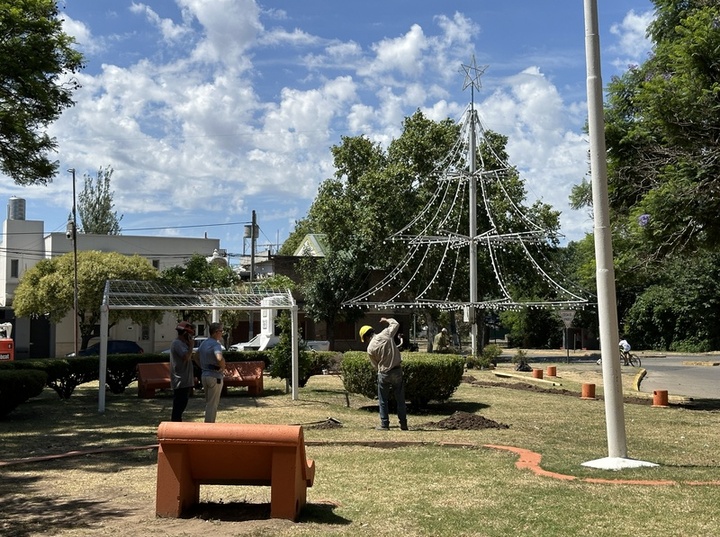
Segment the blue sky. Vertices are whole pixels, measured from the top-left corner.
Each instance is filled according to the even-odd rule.
[[[259,245],[282,242],[307,211],[322,180],[333,175],[330,147],[344,136],[364,135],[384,145],[400,134],[403,119],[419,108],[432,119],[459,119],[470,98],[459,69],[475,55],[478,65],[489,65],[476,100],[485,127],[509,136],[508,154],[525,179],[530,201],[539,198],[561,211],[562,231],[568,240],[577,240],[593,228],[587,211],[572,211],[566,203],[572,187],[586,175],[588,142],[582,128],[587,117],[583,3],[577,0],[510,0],[505,2],[446,0],[366,0],[359,2],[328,0],[152,0],[60,0],[65,31],[76,37],[79,49],[86,55],[87,68],[78,75],[83,87],[76,95],[77,104],[49,129],[59,142],[60,173],[48,187],[16,187],[7,177],[1,183],[2,195],[26,198],[28,220],[44,220],[46,231],[64,230],[72,204],[72,181],[67,169],[75,167],[80,190],[84,173],[94,175],[100,166],[113,166],[112,189],[124,234],[214,236],[232,255],[244,252],[243,227],[255,209],[261,231]],[[654,8],[650,0],[598,0],[604,82],[647,57],[649,43],[643,38]]]

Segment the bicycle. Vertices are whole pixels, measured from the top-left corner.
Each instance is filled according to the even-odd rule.
[[[629,365],[635,367],[641,367],[641,359],[636,355],[628,352],[627,357],[627,364],[626,364],[621,352],[620,358],[623,365]],[[596,362],[597,366],[602,364],[602,359],[598,359]]]
[[[628,352],[627,355],[627,361],[631,366],[636,367],[641,367],[641,362],[640,358],[636,355],[632,353]]]

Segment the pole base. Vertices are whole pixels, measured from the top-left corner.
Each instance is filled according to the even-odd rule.
[[[631,468],[650,467],[656,467],[660,465],[654,463],[619,457],[607,457],[582,463],[582,466],[607,470],[619,470]]]

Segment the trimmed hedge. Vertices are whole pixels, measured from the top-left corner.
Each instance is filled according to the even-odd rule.
[[[69,399],[76,387],[81,384],[99,380],[99,355],[75,357],[14,360],[16,361],[0,362],[0,371],[42,371],[45,376],[45,385],[53,389],[61,399]],[[143,354],[118,354],[108,355],[107,360],[106,385],[113,394],[122,394],[131,383],[137,380],[137,364],[143,363],[169,362],[169,355],[165,353],[145,353]],[[332,369],[338,353],[326,351],[322,352],[306,351],[307,359],[306,365],[301,372],[300,385],[304,386],[310,376],[322,373],[322,369]],[[271,370],[271,351],[225,351],[223,354],[227,362],[252,361],[264,361],[266,371]],[[26,399],[35,396],[30,394]]]
[[[37,370],[15,370],[5,367],[0,372],[0,417],[4,417],[22,403],[40,394],[46,384],[47,376],[45,372]]]
[[[403,373],[405,384],[405,395],[415,409],[423,408],[431,401],[443,402],[449,399],[461,383],[464,367],[464,357],[459,355],[416,353],[403,353]],[[344,387],[348,392],[360,394],[372,399],[377,398],[377,375],[365,352],[354,351],[345,353],[341,365]]]

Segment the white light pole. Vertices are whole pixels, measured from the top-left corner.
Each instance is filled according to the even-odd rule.
[[[598,315],[604,389],[608,453],[608,457],[583,463],[584,466],[615,470],[634,467],[657,465],[627,458],[625,422],[618,342],[618,324],[612,244],[612,230],[610,226],[604,115],[603,117],[603,92],[601,72],[597,0],[584,0],[588,117],[590,142],[591,170],[594,222],[594,235],[598,305]]]
[[[72,240],[74,260],[74,299],[73,303],[74,315],[73,321],[74,331],[74,356],[78,357],[78,274],[77,251],[77,226],[76,203],[76,170],[72,168],[67,171],[72,174],[73,184],[73,194],[72,219],[68,223],[66,232],[66,236]]]

